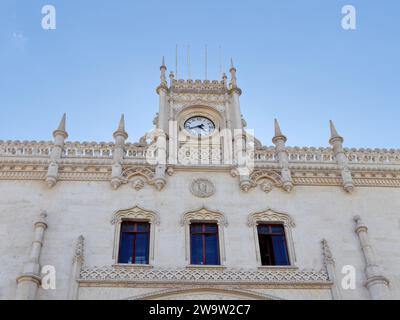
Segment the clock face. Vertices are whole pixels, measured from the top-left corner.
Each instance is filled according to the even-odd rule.
[[[215,126],[213,122],[207,118],[205,117],[200,116],[196,116],[190,118],[185,122],[184,127],[187,131],[193,135],[198,136],[206,136],[210,135],[214,132],[215,128]]]

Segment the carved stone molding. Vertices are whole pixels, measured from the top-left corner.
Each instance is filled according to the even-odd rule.
[[[120,283],[127,284],[131,283],[144,284],[208,284],[212,285],[221,284],[227,284],[257,286],[263,286],[272,285],[277,287],[284,285],[292,287],[303,286],[325,286],[329,288],[332,284],[326,271],[322,270],[318,271],[314,270],[261,270],[231,269],[213,270],[209,269],[205,270],[195,269],[145,269],[104,267],[100,268],[96,267],[92,268],[84,267],[81,272],[79,281],[81,285],[84,284],[94,283],[99,285],[112,283],[116,284]]]
[[[155,212],[145,210],[136,205],[132,208],[124,210],[116,211],[118,212],[114,213],[112,218],[111,223],[114,224],[122,222],[122,220],[145,220],[151,222],[151,223],[160,224],[160,219],[158,215],[159,214],[153,213]]]
[[[188,212],[184,214],[183,215],[181,219],[181,224],[182,226],[187,225],[191,223],[191,221],[201,221],[205,222],[208,221],[212,221],[216,222],[220,225],[226,227],[228,226],[228,222],[226,218],[223,214],[218,211],[213,211],[208,209],[204,207],[200,209]]]
[[[226,295],[237,297],[244,299],[267,300],[283,300],[279,298],[271,295],[264,294],[257,292],[234,286],[224,286],[222,287],[217,285],[197,286],[190,285],[180,288],[171,288],[162,290],[158,290],[148,293],[127,298],[126,300],[139,300],[168,299],[168,297],[174,297],[184,295],[191,295],[200,293],[209,293],[221,296],[221,300]]]
[[[268,223],[272,222],[281,223],[288,227],[292,228],[295,227],[295,223],[292,217],[286,213],[279,212],[269,208],[264,211],[250,214],[248,218],[248,225],[251,227],[263,222]]]
[[[195,179],[190,185],[190,190],[193,195],[200,198],[207,198],[212,196],[215,192],[215,187],[213,183],[210,180],[206,179]]]

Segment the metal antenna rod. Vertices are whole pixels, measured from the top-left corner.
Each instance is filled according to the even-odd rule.
[[[180,79],[178,77],[178,44],[176,44],[175,57],[176,55],[175,60],[175,67],[176,75],[176,79]]]
[[[205,46],[205,80],[207,80],[208,76],[208,56],[207,43]]]
[[[220,77],[222,77],[222,49],[220,44],[219,49],[219,69]]]
[[[190,45],[188,45],[187,48],[187,54],[188,70],[188,79],[191,79],[191,73],[190,58]]]

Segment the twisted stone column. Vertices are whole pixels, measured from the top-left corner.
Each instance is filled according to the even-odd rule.
[[[355,231],[358,236],[366,264],[365,271],[366,280],[365,285],[369,291],[372,299],[375,300],[381,300],[389,298],[389,280],[383,276],[382,271],[376,260],[375,254],[368,235],[368,229],[362,220],[360,216],[355,216],[354,220],[356,223]]]
[[[36,299],[37,292],[39,287],[41,283],[41,276],[40,263],[39,261],[43,244],[44,233],[47,228],[47,224],[46,220],[47,214],[46,212],[42,212],[37,220],[34,224],[34,239],[31,245],[31,247],[28,261],[24,264],[22,273],[17,279],[16,300],[32,300]]]

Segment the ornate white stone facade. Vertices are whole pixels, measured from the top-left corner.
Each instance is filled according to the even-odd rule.
[[[65,115],[54,134],[54,142],[0,141],[0,257],[0,299],[296,299],[400,299],[400,150],[360,149],[343,148],[343,140],[331,122],[331,147],[315,148],[288,147],[277,121],[272,146],[265,146],[245,131],[239,101],[241,90],[237,87],[236,70],[232,64],[230,84],[225,75],[221,81],[176,80],[171,72],[169,86],[166,77],[166,66],[161,65],[161,80],[157,92],[160,98],[159,112],[155,119],[156,131],[136,143],[128,143],[124,117],[113,136],[115,141],[106,143],[68,142]],[[148,265],[119,265],[117,257],[121,221],[125,219],[148,221],[151,226],[150,257]],[[191,221],[213,221],[218,224],[221,266],[190,266],[188,232]],[[256,227],[259,222],[280,223],[284,225],[291,265],[283,267],[261,267]],[[216,130],[210,137],[208,145],[183,140],[180,134],[187,119],[197,115],[206,116],[215,124]],[[43,289],[41,268],[45,265],[54,266],[56,271],[56,289]],[[237,147],[242,142],[255,147],[246,155],[253,161],[250,170],[246,173]],[[353,266],[355,271],[355,289],[346,289],[342,284],[345,275],[341,272],[344,266]],[[216,134],[224,131],[230,133],[224,140]]]

